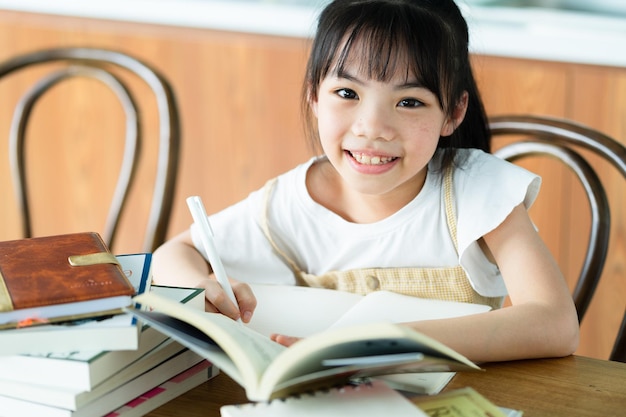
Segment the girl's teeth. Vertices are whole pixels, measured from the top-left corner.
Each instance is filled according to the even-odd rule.
[[[352,153],[352,157],[360,163],[366,165],[380,165],[385,164],[393,160],[395,158],[391,157],[372,156],[356,153]]]

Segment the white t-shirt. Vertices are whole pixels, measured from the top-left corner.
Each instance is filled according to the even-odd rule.
[[[528,208],[536,198],[541,182],[540,177],[494,156],[475,149],[460,149],[457,156],[466,157],[463,164],[454,170],[454,198],[457,222],[458,255],[448,231],[442,189],[442,170],[435,169],[437,156],[431,161],[425,183],[419,194],[404,207],[392,215],[378,222],[366,224],[352,223],[317,203],[310,197],[305,184],[307,170],[315,162],[314,158],[279,176],[270,197],[268,213],[271,235],[280,248],[305,272],[320,275],[328,271],[378,267],[450,267],[460,265],[464,268],[474,289],[483,296],[497,297],[506,295],[506,289],[498,268],[487,260],[477,243],[478,239],[495,228],[522,202]],[[296,284],[291,269],[273,250],[260,225],[264,202],[264,188],[252,193],[244,200],[209,217],[219,253],[229,276],[241,281],[259,283]],[[197,249],[202,247],[197,228],[192,226],[192,238]]]

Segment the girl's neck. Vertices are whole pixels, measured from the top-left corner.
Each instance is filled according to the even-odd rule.
[[[311,165],[307,173],[306,181],[307,191],[313,200],[347,221],[360,224],[376,223],[394,214],[405,206],[417,196],[423,187],[426,178],[426,174],[385,195],[374,195],[361,193],[349,187],[325,158]]]

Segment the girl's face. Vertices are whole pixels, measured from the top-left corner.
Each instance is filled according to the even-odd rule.
[[[311,103],[313,112],[317,118],[320,140],[324,153],[348,186],[354,191],[365,194],[382,196],[396,192],[408,192],[407,198],[413,198],[420,190],[426,176],[427,165],[435,153],[440,136],[449,136],[464,117],[465,107],[459,105],[453,117],[448,117],[443,111],[437,98],[431,91],[419,85],[415,76],[399,71],[388,81],[381,82],[369,78],[360,70],[361,66],[353,60],[347,60],[343,75],[332,72],[320,83],[317,100]]]

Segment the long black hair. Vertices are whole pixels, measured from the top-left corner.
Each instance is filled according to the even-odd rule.
[[[447,167],[453,160],[457,148],[476,148],[490,152],[490,135],[485,112],[471,68],[468,49],[469,38],[467,24],[454,0],[334,0],[319,15],[318,25],[308,62],[304,82],[303,107],[307,133],[314,149],[319,149],[319,139],[316,122],[311,112],[310,102],[317,100],[320,82],[331,72],[341,74],[349,54],[360,54],[364,71],[369,77],[383,82],[394,76],[397,66],[408,62],[408,71],[414,73],[420,83],[436,95],[442,109],[448,116],[452,115],[464,92],[468,93],[468,106],[465,119],[452,135],[440,138],[438,148],[445,148],[443,165]]]

